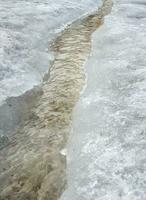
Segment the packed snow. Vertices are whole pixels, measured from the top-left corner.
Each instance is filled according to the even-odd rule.
[[[75,109],[74,114],[73,130],[71,134],[69,147],[68,160],[69,167],[68,176],[69,183],[68,188],[61,199],[64,200],[146,200],[146,0],[114,0],[113,12],[106,17],[104,25],[97,30],[93,35],[92,42],[92,52],[89,60],[86,66],[88,80],[86,88]]]

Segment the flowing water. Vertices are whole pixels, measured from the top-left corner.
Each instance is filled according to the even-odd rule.
[[[24,200],[28,199],[33,200],[57,200],[60,196],[66,185],[66,146],[71,127],[72,111],[76,102],[78,101],[81,91],[85,83],[84,65],[90,53],[91,47],[91,35],[103,22],[103,17],[110,12],[111,6],[112,4],[110,0],[105,0],[102,7],[97,11],[81,20],[79,20],[66,28],[56,40],[52,47],[55,58],[49,70],[49,76],[45,78],[42,87],[42,93],[39,100],[35,102],[35,107],[30,112],[31,114],[29,119],[23,122],[19,128],[5,141],[5,146],[2,146],[0,153],[0,200],[15,199]]]
[[[145,141],[146,125],[146,114],[145,110],[146,104],[146,89],[145,78],[146,72],[145,67],[146,61],[145,57],[146,49],[145,43],[146,39],[146,23],[145,0],[114,0],[114,4],[112,12],[110,13],[112,2],[109,0],[104,0],[102,8],[81,20],[79,20],[66,28],[56,40],[52,47],[54,54],[54,60],[50,68],[49,74],[45,79],[42,85],[40,97],[36,100],[33,108],[30,112],[30,118],[22,123],[20,127],[10,137],[5,140],[5,146],[2,146],[0,154],[0,200],[14,199],[23,200],[58,200],[66,186],[66,156],[68,159],[68,187],[60,199],[65,200],[146,200],[146,146]],[[67,152],[66,145],[70,131],[71,133]],[[80,93],[83,89],[87,78],[87,85],[80,98]],[[77,100],[78,102],[74,110],[73,119],[72,124],[72,112]],[[86,66],[87,77],[85,77],[85,62]],[[92,52],[91,49],[91,34],[92,36]],[[106,14],[105,21],[102,20]],[[93,36],[92,34],[97,29]],[[90,54],[88,62],[87,59]]]
[[[5,0],[0,0],[0,106],[6,98],[13,96],[19,96],[27,90],[31,89],[35,85],[37,85],[41,82],[44,75],[48,70],[49,63],[53,58],[53,56],[48,48],[49,44],[64,27],[68,23],[73,21],[85,14],[97,9],[100,1],[98,0],[88,0],[84,1],[80,0],[56,0],[58,1],[50,0]]]
[[[101,1],[99,0],[88,0],[84,1],[80,0],[24,0],[0,0],[0,138],[10,134],[20,123],[28,118],[29,112],[34,103],[34,99],[38,98],[38,93],[42,92],[36,87],[43,82],[44,74],[48,72],[49,67],[54,58],[51,48],[51,43],[64,28],[67,24],[72,22],[97,9]]]

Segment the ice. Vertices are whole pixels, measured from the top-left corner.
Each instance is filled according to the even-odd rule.
[[[93,35],[92,40],[92,50],[90,58],[86,65],[86,69],[88,77],[87,86],[78,103],[74,111],[73,130],[71,134],[68,150],[68,163],[69,167],[68,176],[68,188],[60,200],[142,200],[146,200],[146,55],[146,1],[122,0],[121,1],[115,0],[112,13],[106,17],[104,25],[97,30]]]
[[[0,0],[0,102],[11,96],[17,96],[30,89],[35,85],[39,84],[42,80],[44,73],[48,71],[49,63],[53,58],[53,56],[49,50],[49,43],[64,26],[68,23],[78,18],[86,13],[91,12],[98,7],[99,0],[85,0],[87,1],[79,0],[56,0],[58,1],[50,0],[4,0],[6,1]]]

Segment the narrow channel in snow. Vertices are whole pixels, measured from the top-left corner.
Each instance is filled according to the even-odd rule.
[[[91,35],[102,23],[102,18],[111,11],[111,0],[104,0],[101,8],[97,11],[81,20],[78,20],[74,23],[68,26],[56,40],[52,46],[52,51],[54,51],[55,58],[49,70],[49,78],[45,80],[42,85],[42,93],[36,102],[34,107],[30,109],[30,117],[22,122],[20,126],[8,137],[2,137],[0,144],[0,199],[7,200],[9,199],[14,200],[34,199],[35,200],[58,200],[66,186],[66,146],[68,141],[68,137],[71,129],[72,115],[73,108],[79,99],[81,90],[85,84],[85,70],[84,66],[91,51]]]
[[[101,0],[56,0],[58,1],[50,0],[0,0],[0,141],[3,135],[9,135],[20,123],[28,118],[28,114],[39,94],[37,86],[43,83],[44,74],[48,72],[51,64],[54,58],[54,55],[50,48],[51,44],[59,34],[63,31],[67,24],[77,20],[96,10],[101,3]]]
[[[63,30],[67,23],[70,23],[85,14],[90,13],[94,10],[96,10],[101,0],[88,0],[84,1],[80,0],[56,0],[58,1],[50,0],[30,0],[32,1],[24,0],[0,0],[0,106],[4,100],[12,96],[18,96],[28,90],[32,89],[36,85],[41,84],[44,73],[48,73],[49,62],[52,61],[53,57],[52,53],[48,49],[51,41],[56,38],[57,34],[62,30]]]
[[[64,200],[146,200],[146,0],[114,0],[113,12],[107,16],[103,25],[93,34],[92,43],[92,52],[89,60],[86,66],[87,76],[88,77],[87,86],[80,99],[74,111],[73,130],[70,138],[68,158],[68,188],[61,199]]]

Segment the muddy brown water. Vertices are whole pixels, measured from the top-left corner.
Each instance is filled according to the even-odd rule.
[[[7,146],[0,151],[0,200],[58,200],[66,186],[66,155],[64,150],[66,146],[71,126],[72,112],[75,104],[78,100],[80,96],[80,93],[85,83],[85,78],[84,65],[90,53],[91,45],[91,35],[103,22],[103,17],[110,12],[113,3],[109,0],[105,0],[102,7],[96,12],[82,20],[74,23],[68,26],[56,40],[52,46],[52,48],[55,53],[55,58],[49,72],[49,77],[44,82],[42,86],[42,94],[32,110],[30,110],[30,115],[29,119],[24,121],[21,125],[10,137]]]

